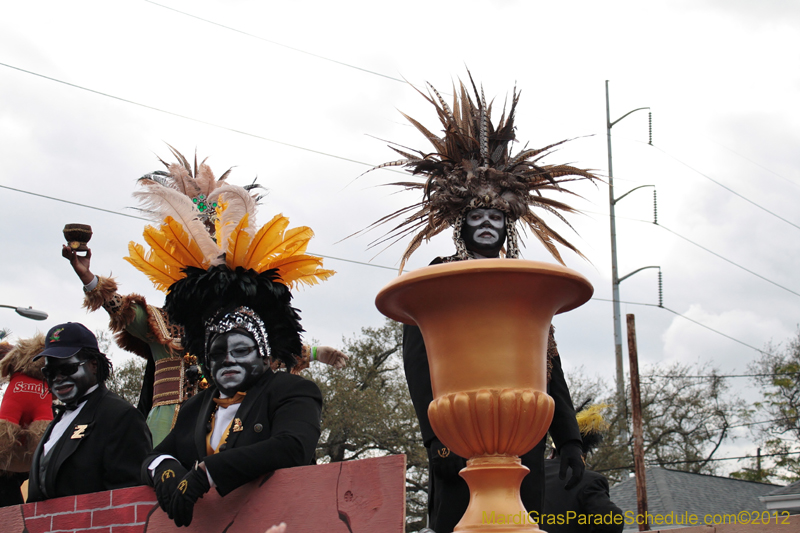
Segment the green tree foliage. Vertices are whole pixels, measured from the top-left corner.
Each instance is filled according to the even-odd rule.
[[[98,342],[99,350],[107,355],[112,360],[113,368],[111,375],[105,383],[109,390],[114,392],[136,407],[138,403],[141,390],[146,363],[144,359],[138,357],[127,359],[122,365],[117,365],[113,358],[111,350],[113,345],[111,337],[108,331],[99,329],[94,331]]]
[[[401,348],[402,340],[402,325],[388,320],[381,328],[362,328],[361,335],[344,341],[343,351],[351,356],[345,369],[339,370],[323,365],[313,365],[310,373],[323,393],[322,435],[317,448],[318,462],[333,462],[404,453],[407,459],[406,487],[407,491],[407,531],[416,531],[424,526],[427,509],[427,457],[422,443],[417,420],[409,394],[402,366]]]
[[[646,464],[696,473],[716,474],[718,465],[712,460],[723,442],[730,438],[730,427],[739,423],[744,409],[743,402],[731,394],[724,379],[717,377],[714,371],[702,366],[674,364],[666,367],[656,365],[640,372],[640,381],[645,457]],[[623,442],[618,432],[610,430],[605,439],[588,460],[592,469],[603,472],[612,482],[620,481],[625,471],[633,468],[633,443],[630,401],[628,397],[627,413],[628,425],[627,439]],[[615,404],[616,392],[599,380],[582,382],[568,375],[572,396],[576,408],[589,398],[594,403]],[[618,427],[619,409],[608,409],[608,420],[613,428]],[[709,376],[703,379],[692,377],[699,375]]]
[[[753,412],[758,414],[758,421],[768,420],[770,423],[753,425],[753,434],[759,441],[765,456],[769,456],[773,465],[769,468],[762,468],[767,474],[787,483],[792,483],[800,480],[800,388],[800,329],[784,346],[768,346],[759,359],[749,366],[750,372],[756,375],[755,379],[762,388],[763,400],[755,404]]]
[[[114,392],[135,406],[138,404],[146,364],[145,360],[139,357],[133,357],[128,359],[121,365],[115,366],[111,375],[106,382],[108,389]]]
[[[747,481],[765,483],[772,483],[772,478],[776,477],[776,469],[773,467],[765,467],[760,456],[760,448],[758,449],[759,455],[753,458],[751,467],[745,467],[738,471],[732,472],[729,476],[733,478]]]

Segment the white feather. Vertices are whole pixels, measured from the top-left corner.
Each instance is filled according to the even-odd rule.
[[[132,195],[142,203],[143,208],[158,214],[159,219],[163,221],[168,215],[180,223],[191,239],[196,241],[207,262],[214,261],[222,252],[208,233],[204,223],[198,217],[199,213],[191,200],[179,191],[150,182],[142,182],[145,190],[135,191]]]
[[[223,182],[209,197],[208,202],[210,203],[223,201],[228,204],[220,219],[221,227],[221,237],[220,242],[223,243],[223,249],[226,247],[231,233],[236,227],[245,214],[249,214],[249,226],[245,231],[253,237],[255,233],[257,204],[250,193],[242,187]]]

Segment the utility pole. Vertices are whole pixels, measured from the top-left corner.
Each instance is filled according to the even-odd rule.
[[[612,154],[611,129],[614,125],[635,111],[649,109],[649,107],[643,107],[632,110],[616,120],[612,122],[610,112],[608,79],[605,83],[607,130],[608,174],[612,265],[612,292],[614,327],[617,397],[617,404],[618,412],[625,416],[620,416],[620,435],[623,441],[627,440],[627,416],[625,412],[626,401],[625,394],[621,323],[620,299],[619,294],[619,285],[621,281],[618,270],[616,236],[615,205],[618,200],[614,196]],[[650,144],[652,144],[652,129],[650,135]]]
[[[634,451],[633,455],[637,497],[637,507],[638,517],[646,516],[648,508],[643,443],[643,428],[641,410],[641,400],[638,367],[638,355],[635,326],[635,319],[633,314],[626,314],[631,386],[631,398],[633,426]],[[639,524],[639,531],[650,531],[649,525],[646,520],[643,524]]]

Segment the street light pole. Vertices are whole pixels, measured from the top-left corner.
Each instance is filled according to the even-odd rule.
[[[624,377],[621,327],[621,319],[619,289],[620,280],[618,271],[616,233],[615,210],[616,200],[614,196],[611,133],[611,128],[618,122],[632,113],[649,107],[638,108],[630,111],[612,123],[610,113],[608,79],[605,84],[607,127],[608,174],[609,196],[611,245],[612,269],[612,291],[615,351],[617,396],[618,409],[624,413],[626,403]],[[623,440],[627,440],[627,429],[625,420],[621,420],[620,433]]]

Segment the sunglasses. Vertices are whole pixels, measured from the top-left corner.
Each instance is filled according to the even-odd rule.
[[[44,366],[41,371],[44,377],[49,380],[54,378],[59,374],[65,377],[73,375],[78,371],[79,367],[84,365],[89,361],[82,361],[78,363],[72,363],[55,366]]]

